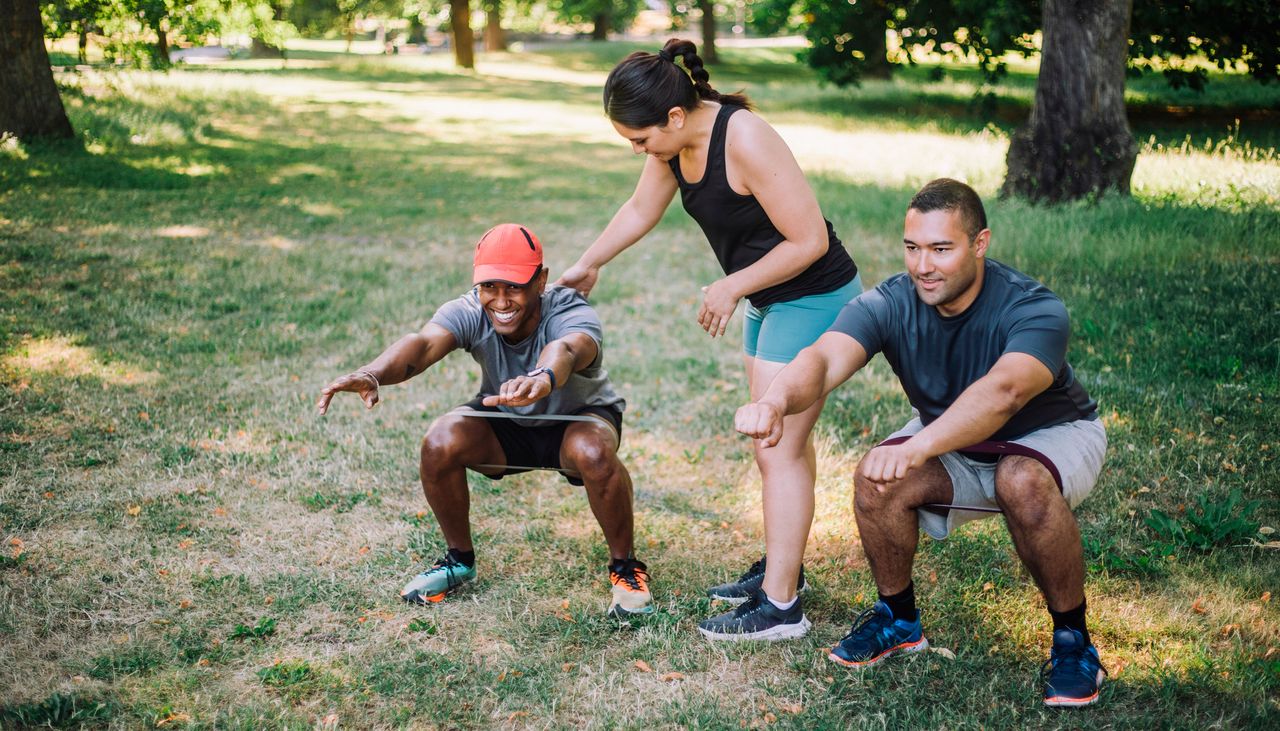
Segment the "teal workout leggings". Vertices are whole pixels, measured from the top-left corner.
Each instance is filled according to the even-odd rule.
[[[773,362],[788,363],[804,348],[816,341],[832,324],[844,305],[862,292],[860,273],[848,284],[831,292],[803,297],[798,299],[769,305],[761,309],[747,304],[743,335],[745,353],[749,356]]]

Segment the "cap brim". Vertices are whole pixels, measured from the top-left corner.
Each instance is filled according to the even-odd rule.
[[[520,266],[504,265],[479,265],[474,268],[473,275],[473,284],[478,284],[486,282],[499,282],[512,285],[522,286],[528,284],[537,274],[541,267],[537,265],[524,265]]]

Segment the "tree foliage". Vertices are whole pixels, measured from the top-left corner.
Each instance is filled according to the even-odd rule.
[[[605,40],[609,31],[622,29],[630,25],[644,5],[643,0],[551,0],[558,16],[566,22],[576,24],[592,24],[591,37],[596,40]]]

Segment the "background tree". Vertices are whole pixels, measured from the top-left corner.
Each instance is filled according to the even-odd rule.
[[[69,34],[77,35],[78,62],[82,64],[88,64],[87,50],[90,33],[99,31],[104,20],[109,17],[116,8],[110,0],[56,0],[45,4],[42,9],[46,35],[50,38],[61,38]]]
[[[69,138],[74,135],[55,84],[44,40],[45,36],[37,0],[0,0],[0,101],[0,135],[11,134],[23,139],[31,137]]]
[[[470,23],[471,10],[469,0],[449,0],[449,20],[456,65],[461,68],[470,69],[475,67],[474,54],[474,36]]]
[[[555,8],[560,18],[569,23],[580,24],[590,23],[592,25],[591,36],[592,40],[606,40],[609,31],[626,28],[631,24],[643,6],[643,0],[552,0],[555,4]]]
[[[485,51],[503,51],[507,49],[507,44],[504,30],[502,26],[502,16],[503,4],[502,0],[482,0],[481,5],[485,13],[485,27],[483,37]]]
[[[1274,0],[1184,0],[1174,3],[1139,2],[1133,7],[1130,37],[1131,65],[1139,70],[1159,66],[1172,87],[1187,86],[1201,90],[1208,81],[1207,69],[1193,59],[1202,58],[1224,70],[1242,64],[1251,76],[1263,83],[1280,80],[1280,10]]]
[[[1132,0],[1043,0],[1043,46],[1033,108],[1029,119],[1013,135],[1007,157],[1008,170],[1001,195],[1017,195],[1036,201],[1054,202],[1098,195],[1111,191],[1127,194],[1138,149],[1128,124],[1124,100],[1124,84]]]

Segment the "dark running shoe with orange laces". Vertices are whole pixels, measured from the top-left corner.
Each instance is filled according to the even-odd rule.
[[[608,616],[620,618],[650,614],[654,611],[646,564],[634,558],[613,559],[609,566],[609,573],[612,595]]]

